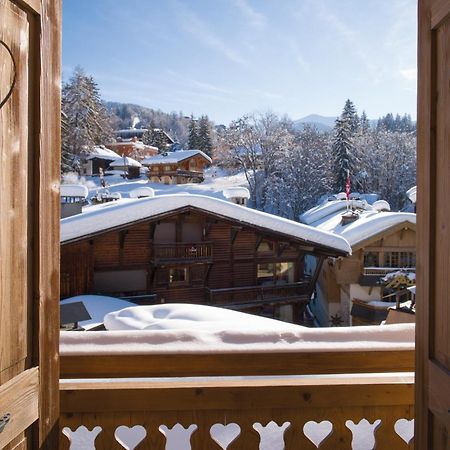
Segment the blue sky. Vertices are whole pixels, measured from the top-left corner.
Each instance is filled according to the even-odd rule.
[[[365,109],[370,118],[376,118],[388,112],[416,114],[416,0],[64,0],[63,6],[63,77],[66,81],[75,65],[80,65],[97,80],[103,99],[134,103],[166,111],[182,111],[188,115],[208,114],[217,123],[226,123],[247,113],[270,110],[296,119],[312,113],[330,116],[339,114],[347,97],[352,99],[359,110]]]

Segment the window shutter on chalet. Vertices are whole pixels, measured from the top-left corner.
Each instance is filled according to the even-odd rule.
[[[416,343],[416,421],[415,448],[431,450],[449,449],[450,435],[450,231],[450,120],[450,0],[419,0],[419,7],[418,137],[418,241],[418,293]]]
[[[58,374],[59,225],[59,199],[60,107],[60,61],[61,13],[59,0],[0,0],[0,256],[0,419],[6,418],[1,425],[0,448],[13,449],[36,448],[57,448],[59,407]],[[31,425],[32,431],[26,432]]]

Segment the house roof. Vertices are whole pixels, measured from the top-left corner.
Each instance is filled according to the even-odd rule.
[[[90,160],[95,158],[113,161],[117,159],[122,157],[112,150],[109,149],[104,146],[95,146],[93,150],[91,151],[89,156],[85,159]]]
[[[120,157],[120,158],[113,161],[110,165],[110,167],[125,167],[123,166],[132,167],[139,167],[143,166],[137,161],[129,157],[123,156],[125,157]]]
[[[287,239],[299,240],[308,245],[316,246],[328,251],[332,254],[341,255],[351,254],[350,245],[343,237],[283,218],[274,215],[237,205],[224,200],[198,195],[165,195],[152,198],[134,199],[123,199],[117,202],[91,207],[87,212],[61,220],[61,243],[68,243],[151,218],[170,214],[182,209],[193,209],[205,212],[224,219],[239,222],[243,225],[247,225],[264,229],[268,232],[284,235]]]
[[[342,236],[347,240],[354,250],[358,245],[387,231],[402,225],[415,227],[416,221],[416,214],[412,213],[379,211],[365,202],[358,200],[349,201],[350,206],[357,210],[359,217],[358,219],[345,225],[342,224],[342,216],[347,209],[347,202],[340,200],[326,202],[311,209],[303,214],[300,218],[301,221],[324,231],[330,232]]]
[[[175,164],[195,156],[200,155],[210,163],[212,163],[211,158],[203,152],[199,150],[182,150],[175,152],[167,152],[154,156],[145,158],[142,162],[143,165],[150,165],[171,164]]]

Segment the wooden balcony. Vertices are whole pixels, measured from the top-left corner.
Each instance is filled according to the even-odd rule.
[[[263,285],[216,289],[212,289],[206,288],[210,304],[239,309],[243,307],[260,306],[274,304],[280,305],[285,304],[289,304],[300,301],[308,303],[309,299],[308,291],[310,284],[307,280],[295,283],[271,285]]]
[[[204,262],[212,260],[212,242],[192,242],[190,243],[157,244],[153,245],[153,260],[155,264],[169,263]]]
[[[414,272],[417,270],[414,268],[400,268],[378,267],[364,267],[363,270],[363,276],[368,276],[383,277],[387,275],[389,273],[400,271],[409,272]]]
[[[187,353],[132,355],[66,355],[62,351],[60,392],[61,396],[60,449],[75,448],[82,436],[93,444],[88,448],[107,449],[136,448],[148,449],[201,450],[219,449],[264,450],[302,450],[315,449],[338,450],[371,448],[400,450],[413,448],[412,436],[398,435],[399,426],[414,418],[414,349],[374,351],[307,352]],[[358,446],[363,436],[370,438],[367,446]],[[316,435],[316,447],[310,437]],[[370,430],[361,434],[365,425]],[[83,424],[88,430],[79,429]]]

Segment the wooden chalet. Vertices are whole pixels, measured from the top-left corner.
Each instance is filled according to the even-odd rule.
[[[140,177],[140,170],[142,166],[141,163],[127,156],[124,156],[117,159],[110,163],[108,169],[105,173],[105,175],[116,174],[121,174],[125,178],[132,179]]]
[[[117,205],[101,212],[86,213],[62,222],[63,238],[61,244],[61,298],[90,293],[142,298],[149,298],[151,302],[183,302],[216,305],[263,314],[293,322],[299,322],[313,291],[324,257],[346,255],[346,241],[340,238],[335,245],[326,243],[328,236],[294,222],[287,221],[292,232],[277,231],[277,225],[283,224],[283,219],[223,201],[202,196],[178,195],[144,199],[139,203]],[[84,233],[83,226],[93,218],[103,224],[97,231]],[[307,257],[316,262],[308,269],[304,263]],[[131,221],[126,218],[137,214],[140,218]],[[316,241],[307,239],[312,233]]]
[[[211,165],[212,159],[200,150],[181,150],[176,152],[166,152],[156,156],[144,159],[141,163],[149,169],[148,174],[149,180],[156,183],[173,184],[183,184],[193,182],[202,182],[204,179],[204,171],[205,167]]]
[[[105,172],[111,163],[122,157],[110,149],[109,149],[104,146],[95,146],[91,152],[84,157],[84,163],[82,164],[81,171],[83,175],[93,176],[99,175],[101,171]]]
[[[180,448],[173,440],[182,435],[183,448],[198,450],[216,447],[252,450],[257,448],[294,450],[312,448],[349,450],[362,442],[356,427],[371,428],[370,440],[361,444],[365,448],[405,450],[448,450],[450,430],[450,320],[449,316],[450,268],[450,208],[448,200],[450,177],[450,70],[450,2],[446,0],[418,0],[418,89],[417,142],[418,146],[417,283],[418,306],[415,330],[407,324],[399,327],[416,336],[415,349],[404,341],[396,348],[391,326],[370,328],[380,337],[381,347],[363,347],[366,337],[362,328],[325,330],[335,344],[333,351],[322,346],[322,330],[316,330],[311,348],[281,352],[274,346],[253,351],[211,352],[206,341],[205,349],[192,351],[189,341],[178,341],[178,351],[168,352],[157,342],[153,353],[121,352],[139,333],[144,342],[152,332],[123,332],[122,347],[116,345],[121,332],[67,332],[70,338],[81,342],[85,352],[61,351],[59,326],[60,244],[60,119],[62,9],[60,0],[0,0],[0,142],[2,191],[0,202],[0,447],[5,450],[91,448]],[[275,242],[274,256],[284,258],[284,252],[312,252],[322,256],[339,251],[312,239],[312,234],[297,235],[295,230],[310,230],[284,220],[256,225],[242,211],[238,226],[232,215],[206,210],[192,200],[190,207],[175,204],[179,216],[200,216],[205,224],[205,241],[224,226],[224,249],[235,255],[244,236],[249,236],[254,245],[245,249],[255,257],[255,248],[272,249],[264,240]],[[70,235],[64,224],[61,230],[62,252],[73,245],[87,246],[78,259],[71,253],[76,270],[83,274],[83,263],[95,267],[95,249],[123,260],[133,238],[146,243],[140,252],[157,261],[153,241],[158,233],[150,222],[158,215],[161,222],[170,220],[165,204],[132,218],[135,229],[127,234],[128,223],[119,222],[115,214],[106,213],[110,205],[88,214],[102,214],[109,229],[101,231],[97,221],[77,222]],[[349,332],[358,345],[350,349],[338,339]],[[183,229],[174,218],[176,239],[183,243]],[[109,337],[110,353],[104,354],[104,335]],[[213,245],[213,257],[220,256],[223,247]],[[414,420],[414,432],[399,429]],[[325,433],[317,439],[318,425],[326,425]],[[112,252],[107,237],[116,233]],[[333,242],[329,234],[323,234],[324,241]],[[388,347],[385,334],[395,344]],[[93,282],[81,275],[87,286]],[[183,278],[174,272],[172,280]],[[224,443],[224,430],[230,433]],[[297,338],[289,333],[285,340]],[[238,283],[237,271],[232,278]]]
[[[412,213],[400,213],[376,210],[378,205],[388,206],[386,202],[380,202],[373,207],[360,200],[351,200],[352,213],[347,213],[347,202],[342,200],[328,202],[305,213],[301,218],[306,222],[323,230],[332,231],[346,238],[352,247],[352,254],[349,258],[328,259],[322,268],[314,298],[311,303],[311,309],[321,326],[338,326],[380,324],[387,316],[389,307],[395,305],[395,300],[389,296],[383,279],[387,274],[399,271],[404,271],[415,275],[416,263],[416,215]]]
[[[159,148],[144,144],[141,139],[139,141],[137,137],[134,137],[130,139],[119,139],[115,142],[113,142],[106,144],[106,147],[121,155],[127,156],[140,161],[145,158],[157,155],[158,153],[158,149]]]

